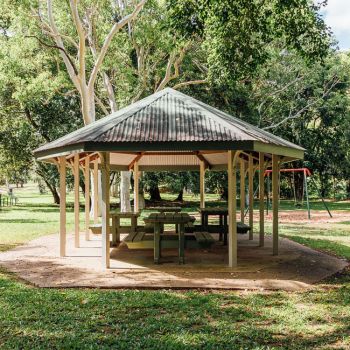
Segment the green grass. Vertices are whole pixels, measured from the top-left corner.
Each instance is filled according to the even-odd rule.
[[[30,185],[23,189],[14,190],[19,199],[19,204],[16,206],[0,208],[0,251],[4,251],[19,244],[22,244],[37,237],[48,234],[58,232],[59,228],[59,207],[53,203],[52,196],[48,194],[40,195],[37,191],[34,185]],[[68,195],[67,202],[68,202],[67,215],[67,230],[73,229],[74,219],[72,205],[72,195]],[[83,213],[81,213],[81,220],[83,220]]]
[[[330,287],[310,292],[298,293],[277,292],[273,293],[243,292],[239,293],[148,291],[115,291],[56,289],[36,289],[18,282],[10,275],[2,274],[0,281],[0,349],[63,349],[191,349],[296,349],[327,348],[336,343],[343,349],[350,347],[350,283],[343,282],[343,287]]]
[[[219,292],[149,291],[127,290],[112,291],[87,289],[38,289],[17,280],[15,276],[0,269],[0,349],[233,349],[350,349],[350,273],[346,272],[333,278],[311,291],[297,293],[277,292]],[[33,192],[33,187],[18,193],[21,203],[18,207],[6,208],[0,212],[0,244],[5,248],[45,234],[58,232],[58,208],[50,203],[52,199],[47,195],[41,196]],[[321,227],[306,225],[281,225],[282,234],[303,244],[350,259],[350,226],[345,223],[337,225],[326,224]],[[73,227],[73,215],[70,209],[67,218],[69,229]],[[194,202],[185,210],[194,211],[199,202]],[[217,204],[217,197],[212,195],[212,205]],[[185,199],[199,201],[194,196]],[[338,206],[346,210],[344,203]]]
[[[321,250],[333,255],[350,260],[350,227],[340,223],[333,224],[325,223],[321,227],[317,226],[313,227],[312,224],[296,225],[281,225],[281,230],[280,228],[281,235],[317,250]]]

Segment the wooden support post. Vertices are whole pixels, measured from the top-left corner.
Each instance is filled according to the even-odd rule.
[[[205,208],[205,165],[204,161],[201,161],[200,164],[200,208]]]
[[[250,153],[249,157],[248,174],[248,180],[249,200],[249,224],[250,228],[249,233],[249,240],[253,240],[253,211],[254,199],[253,182],[254,166],[253,161],[253,157]]]
[[[228,151],[228,202],[229,224],[228,222],[229,230],[229,240],[228,245],[229,263],[229,267],[237,267],[237,228],[236,211],[237,207],[236,198],[237,194],[236,181],[236,171],[235,156],[236,152],[232,151]]]
[[[278,228],[279,222],[278,218],[279,196],[279,156],[277,155],[272,155],[272,201],[273,223],[272,231],[273,241],[273,255],[278,255]]]
[[[134,166],[134,212],[137,213],[139,212],[139,170],[138,161],[135,161]]]
[[[98,160],[96,159],[94,163],[93,175],[94,187],[93,206],[94,219],[94,223],[95,225],[98,221],[98,180]]]
[[[60,256],[63,257],[66,255],[66,160],[64,156],[60,156],[62,157],[59,157],[59,163],[60,185],[60,233],[59,238],[60,236]]]
[[[84,170],[85,180],[85,239],[88,240],[90,239],[90,231],[89,227],[90,223],[90,159],[88,155],[85,160],[85,166]]]
[[[266,203],[267,201],[266,210],[266,215],[268,215],[268,213],[270,206],[270,186],[271,188],[270,183],[270,173],[267,173],[267,199]]]
[[[244,223],[245,211],[245,161],[242,159],[240,159],[240,212],[241,222]]]
[[[110,187],[109,183],[110,179],[110,156],[108,152],[100,152],[101,164],[101,183],[102,191],[101,195],[102,199],[101,211],[102,217],[102,266],[106,268],[110,268],[110,225],[109,221],[110,202],[109,193]]]
[[[265,170],[264,161],[264,153],[260,152],[259,155],[259,246],[263,247],[264,245],[264,214],[265,216],[264,209],[264,189],[265,191],[264,184],[264,174]]]
[[[80,244],[80,240],[79,234],[80,236],[79,217],[79,154],[75,154],[74,157],[73,171],[74,179],[74,223],[75,229],[74,231],[75,235],[74,237],[75,247],[78,248]]]

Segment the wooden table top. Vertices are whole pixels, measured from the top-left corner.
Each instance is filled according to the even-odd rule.
[[[199,211],[200,212],[204,214],[213,215],[227,215],[228,213],[228,209],[224,207],[218,207],[214,208],[200,208]]]
[[[133,218],[137,217],[136,218],[140,216],[140,213],[130,212],[118,212],[112,211],[114,212],[110,212],[110,213],[111,216],[115,216],[121,218]]]
[[[157,207],[147,208],[150,210],[154,210],[162,213],[163,212],[181,212],[182,208],[180,207],[173,207],[167,206],[169,207],[163,207],[159,206]]]
[[[152,213],[146,218],[144,218],[144,220],[147,224],[147,222],[152,223],[165,223],[169,224],[174,223],[174,224],[187,223],[191,221],[192,219],[188,213]]]

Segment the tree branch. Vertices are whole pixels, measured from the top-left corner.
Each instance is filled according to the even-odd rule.
[[[64,44],[56,25],[54,20],[53,13],[52,4],[52,0],[47,0],[47,7],[48,19],[50,27],[50,29],[54,35],[54,39],[56,43],[57,47],[61,48],[60,49],[61,56],[67,68],[67,71],[73,83],[80,92],[81,90],[81,86],[77,75],[77,71],[74,65],[72,65],[72,61],[68,55],[65,49]]]
[[[34,38],[42,45],[46,47],[51,48],[57,49],[64,53],[64,54],[72,67],[73,70],[75,74],[78,74],[77,68],[76,68],[74,63],[64,48],[57,45],[53,45],[46,43],[39,38],[39,37],[33,35],[29,35],[25,37],[28,38]]]
[[[137,16],[145,4],[147,0],[141,0],[135,7],[134,11],[116,23],[115,23],[106,37],[99,54],[92,70],[89,81],[88,86],[90,90],[93,89],[97,76],[97,74],[101,66],[108,49],[115,34],[128,23],[137,17]]]
[[[207,81],[203,79],[204,80],[196,80],[188,81],[176,84],[176,85],[171,88],[176,89],[177,89],[187,86],[192,85],[196,85],[203,84],[207,83]]]
[[[48,142],[51,142],[51,140],[47,134],[47,133],[40,129],[39,125],[38,125],[32,117],[30,110],[26,107],[24,109],[24,113],[27,119],[34,129],[39,132],[44,139]]]
[[[84,84],[86,84],[85,73],[86,75],[85,62],[85,37],[86,37],[84,28],[83,27],[81,20],[79,16],[77,5],[77,0],[69,0],[73,20],[78,34],[79,40],[79,48],[78,52],[79,66],[79,76],[81,80]]]
[[[115,94],[113,86],[109,77],[107,73],[106,72],[102,72],[103,83],[106,90],[111,112],[114,112],[118,110],[118,107],[115,98]],[[92,17],[92,13],[89,11],[86,16],[86,19],[88,30],[87,36],[89,43],[90,50],[95,61],[97,60],[97,49],[93,33],[94,31]]]
[[[168,61],[166,70],[165,75],[163,79],[157,88],[156,91],[157,92],[165,88],[166,85],[172,80],[176,79],[179,75],[179,69],[181,63],[182,63],[187,47],[187,45],[180,50],[180,52],[179,56],[176,60],[175,57],[176,57],[174,53],[170,55]],[[172,69],[174,66],[174,72],[172,75]]]
[[[105,115],[109,115],[110,114],[105,106],[98,96],[97,96],[95,92],[95,96],[94,96],[96,101],[98,105],[105,114]]]
[[[276,123],[267,127],[262,128],[265,130],[273,129],[281,125],[290,120],[295,119],[300,116],[303,112],[307,111],[308,109],[327,96],[331,91],[340,81],[339,79],[335,79],[329,87],[326,86],[322,96],[311,101],[305,106],[304,107],[294,114],[290,113],[293,112],[290,110],[289,116]]]

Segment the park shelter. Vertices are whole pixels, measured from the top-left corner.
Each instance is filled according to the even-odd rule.
[[[75,179],[75,246],[79,247],[79,167],[83,168],[86,180],[86,194],[89,194],[90,169],[92,169],[96,189],[97,171],[101,171],[102,254],[103,267],[110,267],[109,205],[109,179],[111,170],[121,171],[130,170],[134,172],[134,210],[138,213],[139,171],[175,171],[196,170],[200,171],[200,206],[205,207],[204,178],[205,171],[227,170],[228,176],[229,244],[228,242],[229,267],[237,266],[237,203],[237,175],[239,170],[240,180],[240,195],[243,199],[245,178],[248,177],[249,200],[249,224],[251,228],[248,238],[253,239],[253,178],[255,173],[259,173],[259,244],[264,245],[264,173],[267,168],[272,168],[273,242],[273,254],[278,255],[278,214],[279,192],[279,164],[303,158],[304,154],[303,148],[227,114],[198,100],[172,89],[166,88],[91,124],[36,149],[34,153],[38,160],[57,164],[60,171],[60,255],[64,257],[66,249],[66,182],[66,167],[71,165]],[[86,223],[86,234],[88,238],[89,218],[89,195],[85,195]],[[244,201],[241,199],[240,216],[244,222]],[[97,209],[96,195],[93,205]]]

